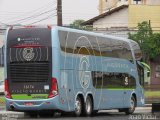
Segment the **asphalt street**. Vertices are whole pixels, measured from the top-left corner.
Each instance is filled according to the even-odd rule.
[[[151,111],[151,107],[140,107],[135,109],[137,110],[131,115],[126,115],[123,113],[119,113],[118,110],[102,110],[98,112],[95,116],[91,117],[74,117],[71,113],[63,115],[58,114],[58,113],[53,116],[54,117],[49,117],[45,116],[44,118],[38,116],[37,118],[32,118],[26,115],[22,112],[12,112],[6,111],[1,109],[0,114],[0,120],[54,120],[52,119],[57,120],[85,120],[83,119],[88,120],[160,120],[160,113],[156,113],[152,114]]]

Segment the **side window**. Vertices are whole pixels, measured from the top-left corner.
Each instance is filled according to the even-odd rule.
[[[132,53],[128,42],[123,41],[114,39],[112,39],[100,38],[99,36],[98,40],[103,44],[99,44],[102,55],[102,56],[116,58],[125,59],[131,61],[133,61]]]
[[[104,78],[103,82],[104,88],[123,88],[123,82],[124,78],[123,74],[119,73],[104,73]]]
[[[94,72],[96,71],[92,72],[92,74],[93,86],[98,89],[102,88],[103,89],[114,89],[119,88],[117,89],[130,88],[135,88],[136,86],[136,82],[135,78],[125,73],[116,73],[100,72]]]
[[[147,71],[147,77],[150,77],[150,71]]]
[[[101,55],[99,49],[96,39],[96,37],[94,36],[86,35],[82,35],[84,34],[71,32],[70,33],[63,31],[59,31],[59,35],[61,50],[67,53],[77,54],[86,55],[100,56]]]
[[[119,42],[116,42],[112,43],[116,46],[118,47],[115,47],[115,51],[117,52],[119,58],[124,59],[131,61],[133,61],[132,53],[130,48],[129,43],[125,42],[126,41],[122,41],[118,43]]]
[[[136,80],[133,76],[126,74],[125,73],[125,77],[124,84],[125,88],[132,88],[130,89],[136,88]]]
[[[133,76],[129,76],[129,88],[136,88],[136,81],[134,77]]]
[[[102,87],[103,83],[103,72],[97,72],[93,71],[92,74],[93,86],[98,89],[102,88],[103,86]]]
[[[131,40],[131,45],[134,52],[135,58],[136,60],[140,61],[142,58],[142,52],[141,52],[139,44],[136,42]]]
[[[139,79],[139,82],[141,86],[144,86],[144,69],[140,64],[139,65],[137,61],[137,67]]]
[[[131,49],[128,43],[124,42],[123,45],[123,58],[131,61],[133,60]]]
[[[105,37],[99,37],[88,35],[83,34],[79,33],[69,32],[63,31],[59,31],[59,36],[61,48],[62,51],[69,53],[85,55],[101,56],[106,57],[118,58],[125,59],[132,61],[132,56],[129,44],[127,42],[119,40],[107,38]]]

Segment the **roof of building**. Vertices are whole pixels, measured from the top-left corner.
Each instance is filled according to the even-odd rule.
[[[119,6],[108,11],[95,17],[88,20],[83,23],[83,25],[92,25],[93,23],[94,22],[101,18],[103,18],[112,14],[118,11],[127,7],[129,6],[127,5],[122,5],[120,6]]]

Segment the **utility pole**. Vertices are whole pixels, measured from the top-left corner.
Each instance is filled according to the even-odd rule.
[[[62,0],[57,0],[57,26],[62,26]]]

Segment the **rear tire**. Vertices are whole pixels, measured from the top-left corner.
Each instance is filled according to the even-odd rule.
[[[86,116],[91,116],[93,112],[93,104],[92,100],[90,96],[87,96],[84,109],[84,112]]]
[[[133,95],[130,100],[130,108],[127,108],[125,111],[126,115],[132,114],[135,110],[136,105],[136,101]]]
[[[76,98],[75,105],[75,112],[74,113],[76,117],[79,117],[82,113],[82,101],[80,97],[79,96]]]
[[[97,115],[98,111],[99,110],[93,110],[92,115],[93,116]]]

